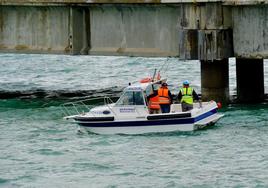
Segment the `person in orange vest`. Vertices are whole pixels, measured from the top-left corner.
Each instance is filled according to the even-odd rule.
[[[156,90],[155,92],[154,90],[154,93],[148,96],[148,103],[149,113],[152,114],[156,114],[160,113],[159,97]]]
[[[172,96],[167,86],[168,86],[167,83],[162,83],[162,85],[158,90],[159,103],[162,113],[169,113],[170,111],[170,105],[172,102]]]

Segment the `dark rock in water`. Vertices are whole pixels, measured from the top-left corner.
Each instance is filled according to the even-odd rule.
[[[96,90],[75,90],[77,91],[69,90],[44,90],[40,89],[26,90],[19,91],[15,90],[16,91],[8,90],[4,90],[0,91],[0,99],[10,99],[14,98],[25,99],[33,99],[37,98],[42,99],[61,99],[78,98],[99,97],[109,96],[110,97],[115,97],[117,98],[121,92],[122,92],[123,88],[117,87],[110,87],[112,88],[107,88]]]

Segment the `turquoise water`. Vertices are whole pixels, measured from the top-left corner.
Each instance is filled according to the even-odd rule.
[[[0,99],[0,187],[199,187],[268,187],[268,104],[248,105],[230,105],[220,110],[226,115],[212,128],[196,132],[184,133],[154,134],[133,136],[113,135],[77,134],[75,125],[66,123],[62,118],[63,114],[59,105],[71,99],[60,100],[44,97],[25,99]],[[155,66],[163,63],[167,59],[163,58],[92,57],[83,56],[26,55],[0,54],[0,90],[7,91],[29,91],[39,89],[56,92],[66,90],[74,91],[79,90],[95,90],[108,92],[113,91],[114,87],[120,88],[132,81],[148,75],[152,72]],[[170,59],[167,74],[173,92],[176,93],[179,83],[188,75],[186,70],[191,69],[192,73],[189,79],[198,91],[200,91],[200,76],[199,63],[195,61],[188,61],[180,62],[175,59]],[[230,62],[230,79],[231,91],[235,94],[235,70],[234,63]]]

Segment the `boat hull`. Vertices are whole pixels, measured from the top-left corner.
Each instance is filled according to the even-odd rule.
[[[92,133],[101,134],[128,134],[128,135],[152,133],[158,133],[162,132],[162,133],[166,132],[185,131],[193,131],[194,129],[194,125],[192,124],[173,124],[175,125],[170,125],[160,126],[156,125],[146,126],[141,126],[121,127],[115,127],[117,128],[111,127],[92,127],[80,126],[80,128]]]
[[[207,112],[196,117],[180,118],[163,119],[143,120],[122,121],[100,122],[88,122],[84,121],[77,122],[82,130],[99,134],[137,134],[156,133],[163,132],[188,131],[192,131],[204,128],[208,126],[214,125],[222,116],[218,114],[216,109]]]

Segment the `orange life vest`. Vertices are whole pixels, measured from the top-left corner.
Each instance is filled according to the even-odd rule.
[[[170,98],[168,94],[168,89],[166,88],[162,88],[162,87],[158,89],[159,103],[160,104],[170,104]]]
[[[149,109],[158,110],[160,109],[159,100],[158,94],[157,96],[153,97],[149,99],[149,106],[148,104]]]

